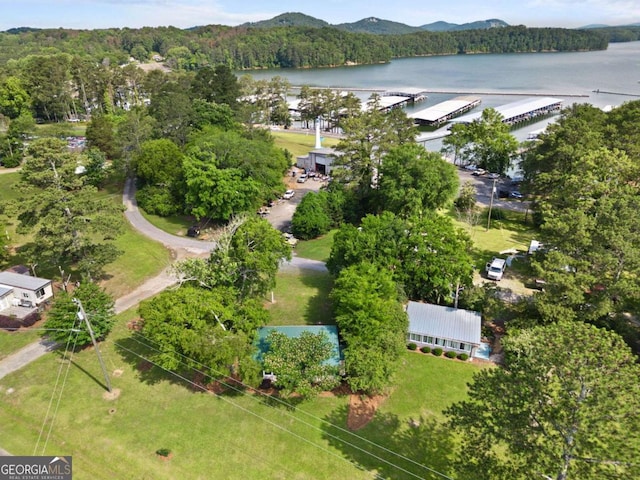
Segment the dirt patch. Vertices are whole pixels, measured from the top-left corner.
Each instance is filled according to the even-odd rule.
[[[152,363],[146,360],[141,360],[137,365],[137,370],[143,373],[147,372],[148,371],[153,367]]]
[[[349,430],[354,431],[361,429],[369,423],[373,418],[378,408],[384,401],[386,397],[381,395],[373,396],[368,396],[353,394],[350,397],[348,417],[347,418],[347,426]]]
[[[120,396],[121,390],[116,388],[110,392],[108,391],[103,393],[103,399],[110,401],[117,399]]]

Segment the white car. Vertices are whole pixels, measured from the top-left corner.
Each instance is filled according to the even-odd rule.
[[[295,191],[293,190],[287,190],[283,196],[283,199],[287,200],[292,198],[295,194]]]

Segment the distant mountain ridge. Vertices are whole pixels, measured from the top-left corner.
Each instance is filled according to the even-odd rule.
[[[351,32],[387,35],[393,35],[414,33],[422,31],[430,31],[434,32],[497,28],[510,26],[501,19],[491,19],[462,24],[457,24],[440,21],[416,27],[397,22],[371,17],[365,18],[356,22],[331,25],[327,22],[299,12],[287,12],[268,20],[246,23],[242,27],[267,28],[289,26],[322,28],[329,27]]]

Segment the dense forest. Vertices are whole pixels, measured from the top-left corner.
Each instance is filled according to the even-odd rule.
[[[203,66],[223,64],[233,69],[276,68],[298,68],[387,62],[394,58],[412,56],[452,54],[599,50],[608,48],[608,37],[599,30],[574,30],[555,28],[528,28],[520,26],[491,29],[438,32],[423,32],[401,35],[377,35],[342,31],[335,28],[295,27],[257,28],[210,25],[185,30],[172,27],[107,29],[98,30],[42,29],[20,28],[0,33],[0,66],[30,55],[67,53],[98,62],[125,63],[132,57],[142,62],[148,61],[155,55],[160,55],[172,69],[195,70]]]

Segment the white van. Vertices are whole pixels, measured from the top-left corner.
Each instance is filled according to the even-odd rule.
[[[506,266],[506,260],[504,259],[494,257],[491,262],[487,263],[486,266],[487,278],[497,281],[501,280],[504,271]]]

